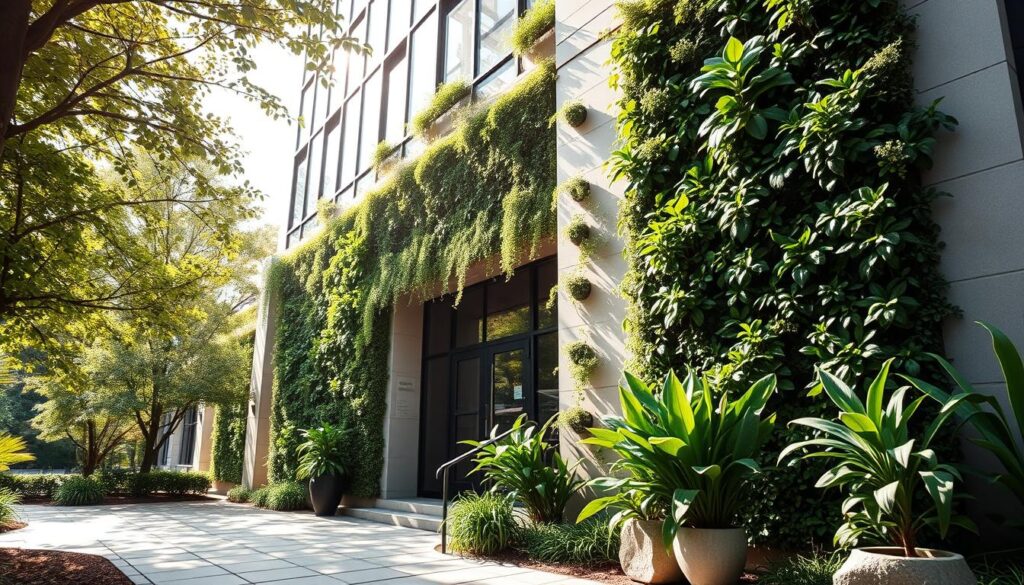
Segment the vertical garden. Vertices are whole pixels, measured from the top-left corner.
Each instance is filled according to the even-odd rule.
[[[554,236],[556,225],[552,202],[555,185],[555,135],[550,120],[555,108],[553,63],[544,63],[491,103],[467,107],[454,114],[459,120],[453,133],[432,142],[421,156],[394,169],[361,202],[333,217],[322,217],[327,226],[314,238],[273,265],[268,290],[278,304],[271,425],[270,477],[274,481],[295,479],[300,430],[325,422],[348,427],[346,452],[353,454],[350,494],[367,497],[378,495],[383,459],[391,306],[404,298],[425,299],[436,294],[437,288],[453,281],[460,290],[470,264],[490,260],[507,274],[534,255],[543,239]],[[332,215],[330,206],[322,207],[322,216]]]
[[[929,165],[935,133],[956,124],[935,105],[914,106],[910,72],[914,26],[894,0],[632,0],[619,3],[624,23],[613,43],[614,82],[622,92],[618,125],[621,144],[610,161],[613,175],[628,184],[620,225],[627,238],[630,270],[624,289],[631,302],[628,325],[636,368],[651,378],[689,366],[710,372],[713,382],[738,389],[767,374],[777,374],[782,392],[776,408],[782,421],[826,408],[813,382],[816,364],[851,382],[878,369],[887,357],[897,357],[896,367],[913,374],[928,366],[923,352],[941,350],[941,322],[955,310],[945,299],[945,283],[937,270],[940,246],[929,205],[938,194],[921,186],[919,171]],[[762,539],[783,547],[830,540],[837,506],[819,505],[822,495],[813,487],[821,469],[804,466],[768,474],[762,487],[763,507],[751,511],[750,524]]]

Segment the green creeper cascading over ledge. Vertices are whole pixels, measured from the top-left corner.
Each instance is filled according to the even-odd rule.
[[[550,122],[555,110],[553,63],[544,63],[495,100],[464,115],[453,133],[431,144],[420,157],[399,167],[359,204],[329,221],[318,236],[273,264],[268,280],[268,292],[280,304],[276,319],[274,388],[271,421],[270,475],[273,480],[294,479],[300,430],[324,421],[352,428],[345,451],[352,454],[350,494],[365,497],[377,496],[383,461],[383,420],[386,409],[391,306],[407,295],[424,299],[434,295],[438,286],[454,280],[461,291],[470,264],[498,256],[501,269],[507,273],[535,255],[542,240],[555,235],[556,221],[551,201],[556,184],[555,134]]]
[[[622,91],[618,124],[621,146],[610,161],[613,175],[628,182],[621,220],[631,269],[624,288],[631,302],[628,324],[636,367],[649,379],[688,365],[713,373],[718,383],[740,387],[768,374],[777,374],[783,392],[776,407],[782,420],[823,411],[822,400],[813,397],[813,366],[820,364],[848,381],[878,369],[887,357],[895,357],[899,368],[913,373],[923,367],[922,352],[941,350],[941,321],[955,311],[945,300],[946,285],[937,269],[940,247],[929,205],[937,194],[921,186],[918,169],[929,165],[936,130],[952,128],[956,122],[935,107],[914,107],[909,70],[913,29],[896,0],[629,0],[619,3],[623,24],[613,41],[614,82]],[[763,508],[750,511],[749,524],[759,539],[780,547],[830,542],[835,506],[823,506],[812,485],[820,470],[805,468],[767,475]]]

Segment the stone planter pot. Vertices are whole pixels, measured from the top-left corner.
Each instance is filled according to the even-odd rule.
[[[744,528],[712,529],[680,528],[673,543],[673,549],[677,561],[684,575],[691,585],[735,585],[742,575],[745,566],[747,553],[747,535]]]
[[[544,60],[553,56],[555,44],[554,41],[554,28],[551,28],[535,40],[531,48],[527,50],[523,56],[525,59],[527,68],[532,68],[536,66]]]
[[[667,552],[662,536],[662,520],[645,521],[632,518],[624,522],[621,531],[621,539],[619,558],[622,569],[629,578],[640,583],[653,584],[679,583],[683,577],[678,562]]]
[[[342,498],[344,487],[343,478],[333,474],[312,478],[309,483],[309,498],[316,516],[335,516]]]
[[[911,558],[902,556],[902,549],[895,547],[872,547],[853,550],[850,556],[833,578],[833,585],[976,585],[977,580],[962,555],[943,551],[928,549],[918,549],[919,557]]]

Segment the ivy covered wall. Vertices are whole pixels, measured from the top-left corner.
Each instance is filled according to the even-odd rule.
[[[555,187],[555,134],[550,122],[555,107],[553,63],[545,63],[521,79],[513,88],[483,107],[463,112],[454,132],[430,144],[421,156],[393,170],[388,178],[354,207],[329,220],[319,235],[275,263],[270,273],[269,292],[279,305],[274,343],[275,376],[271,412],[271,445],[269,463],[270,480],[293,479],[301,430],[325,421],[349,426],[347,452],[352,454],[351,494],[364,497],[377,496],[383,460],[383,420],[386,410],[391,306],[404,295],[427,299],[437,287],[454,280],[460,290],[469,265],[498,255],[501,269],[508,273],[534,255],[542,239],[553,236],[557,227],[551,201]]]
[[[234,405],[216,405],[214,411],[214,425],[211,437],[212,447],[211,476],[216,481],[238,484],[242,483],[242,471],[244,463],[244,454],[247,416],[249,377],[244,375],[245,390],[242,394],[247,398]],[[239,336],[239,341],[247,350],[248,358],[245,362],[247,367],[251,366],[255,339],[255,331],[251,330]]]
[[[629,325],[634,366],[650,377],[690,365],[710,372],[724,386],[741,386],[768,373],[778,374],[783,392],[776,407],[781,421],[822,411],[823,401],[815,396],[813,368],[818,364],[852,382],[893,355],[902,370],[915,373],[924,366],[923,351],[942,351],[940,323],[955,310],[945,301],[945,284],[937,269],[940,247],[929,205],[938,194],[920,186],[919,170],[929,164],[934,132],[956,124],[935,107],[914,107],[908,57],[913,27],[896,0],[627,0],[619,3],[624,23],[611,48],[622,106],[618,124],[622,148],[612,156],[613,175],[628,182],[621,223],[628,240],[629,276],[624,288],[631,302]],[[768,474],[758,492],[765,495],[748,520],[758,539],[783,547],[828,544],[835,521],[823,515],[838,509],[813,485],[821,470],[805,466]]]

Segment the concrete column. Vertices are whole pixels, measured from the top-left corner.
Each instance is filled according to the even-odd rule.
[[[571,100],[580,100],[588,109],[587,120],[582,126],[573,129],[559,120],[557,130],[557,170],[559,183],[578,175],[591,184],[591,196],[580,204],[565,195],[560,195],[557,208],[559,231],[557,254],[560,280],[578,272],[592,282],[592,295],[584,302],[573,302],[564,292],[560,292],[558,308],[560,347],[582,338],[594,346],[602,359],[584,394],[583,407],[596,416],[619,412],[617,388],[623,364],[628,360],[623,323],[628,305],[617,290],[627,269],[622,253],[624,242],[617,234],[616,225],[623,186],[610,184],[603,164],[613,150],[616,137],[617,95],[608,84],[611,41],[601,38],[601,33],[617,26],[617,14],[612,1],[559,0],[556,4],[555,51],[557,71],[556,99],[558,107]],[[581,263],[578,248],[562,235],[564,228],[577,213],[585,217],[598,243],[590,258]],[[581,472],[588,476],[601,471],[603,464],[600,455],[578,442],[570,430],[563,433],[562,454],[571,460],[585,460]],[[560,408],[565,409],[576,404],[568,359],[562,350],[559,359]]]
[[[418,485],[420,405],[421,389],[421,366],[423,347],[423,304],[409,299],[402,299],[393,308],[391,344],[389,355],[389,375],[387,409],[384,425],[385,448],[384,465],[381,481],[381,497],[386,498],[416,497]]]
[[[212,460],[212,435],[215,418],[215,412],[213,406],[203,405],[199,413],[198,422],[199,428],[197,429],[196,438],[197,443],[195,450],[197,454],[194,470],[203,472],[210,471]]]
[[[267,483],[267,458],[269,453],[271,401],[273,388],[273,364],[272,359],[275,330],[275,324],[279,301],[264,291],[264,298],[258,310],[250,385],[250,399],[248,403],[242,484],[248,488],[257,488]]]

